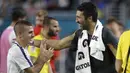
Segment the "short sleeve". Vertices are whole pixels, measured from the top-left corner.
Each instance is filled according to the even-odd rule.
[[[103,40],[105,44],[110,44],[114,46],[114,48],[117,48],[118,40],[114,35],[108,28],[104,27],[103,30]]]
[[[34,66],[33,65],[30,59],[29,55],[25,54],[25,51],[21,51],[23,50],[19,51],[18,51],[16,55],[13,55],[13,59],[15,62],[15,64],[16,62],[18,66],[23,70],[27,68]]]

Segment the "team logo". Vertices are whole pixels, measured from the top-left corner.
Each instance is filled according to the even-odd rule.
[[[98,36],[93,35],[91,39],[97,41],[98,41]]]
[[[80,70],[85,68],[90,67],[90,63],[88,61],[87,63],[81,64],[76,66],[76,70]]]
[[[82,43],[83,47],[86,47],[88,45],[87,40],[88,39],[84,39]]]
[[[85,56],[83,52],[78,52],[78,59],[81,60],[85,58]]]

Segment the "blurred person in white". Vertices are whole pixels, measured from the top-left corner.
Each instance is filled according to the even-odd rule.
[[[28,0],[23,4],[23,8],[26,10],[28,17],[31,19],[29,20],[34,20],[34,13],[35,15],[37,8],[33,5],[35,4],[35,0]]]
[[[29,56],[28,50],[27,48],[30,42],[34,36],[33,29],[33,27],[31,23],[27,21],[23,20],[19,21],[15,24],[14,29],[14,31],[16,35],[16,40],[9,50],[8,52],[7,59],[7,73],[39,73],[43,66],[44,66],[45,62],[47,62],[53,55],[53,48],[46,48],[46,44],[43,43],[45,42],[41,42],[42,45],[40,45],[40,51],[41,51],[39,56],[38,57],[38,58],[34,64],[32,62],[30,59],[30,54]],[[47,49],[49,50],[46,50]]]
[[[0,42],[1,42],[0,46],[1,44],[0,49],[0,72],[3,73],[7,73],[7,62],[6,64],[7,60],[7,56],[8,50],[11,46],[13,41],[14,41],[16,37],[13,29],[15,24],[16,24],[17,21],[21,20],[25,20],[26,18],[26,11],[25,13],[24,9],[20,8],[14,8],[11,15],[12,15],[12,21],[10,25],[10,26],[7,27],[3,32],[1,36],[1,41]]]
[[[111,17],[107,20],[106,27],[112,31],[116,37],[118,39],[119,39],[124,30],[124,25],[115,18],[113,17]]]

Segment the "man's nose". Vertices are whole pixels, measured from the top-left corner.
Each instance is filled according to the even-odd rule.
[[[79,21],[77,17],[75,21],[76,21],[77,24]]]
[[[32,38],[35,36],[33,31],[32,36]]]
[[[57,31],[60,32],[61,30],[60,26],[59,28],[58,26]]]

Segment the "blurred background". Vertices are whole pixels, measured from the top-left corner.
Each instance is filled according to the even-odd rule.
[[[34,24],[35,26],[35,15],[37,11],[41,9],[45,9],[49,12],[49,16],[51,16],[57,18],[59,22],[62,29],[60,36],[61,38],[65,36],[70,34],[71,33],[76,29],[78,28],[78,26],[75,22],[75,19],[76,7],[83,2],[88,1],[92,1],[98,7],[98,11],[99,15],[98,17],[104,25],[108,18],[112,16],[116,18],[117,19],[122,22],[126,29],[130,28],[130,10],[129,4],[130,6],[130,0],[0,0],[0,33],[9,25],[11,20],[10,21],[11,12],[13,7],[22,7],[27,11],[28,15],[28,20]]]
[[[75,18],[76,10],[77,6],[83,2],[91,1],[96,5],[98,9],[98,13],[99,15],[98,17],[103,24],[105,25],[107,20],[111,17],[113,17],[120,21],[123,25],[125,30],[129,29],[130,27],[130,0],[0,0],[0,34],[2,34],[3,30],[10,25],[11,21],[11,16],[12,8],[17,7],[22,7],[27,11],[28,19],[33,24],[35,25],[35,20],[36,12],[41,9],[46,9],[51,17],[55,17],[59,22],[61,29],[60,35],[59,33],[60,38],[62,38],[74,32],[75,30],[79,28],[78,24],[75,22]],[[66,51],[64,50],[63,49],[61,54],[60,61],[61,62],[57,63],[58,67],[57,72],[61,72],[64,73],[65,71],[64,67],[65,57]]]

